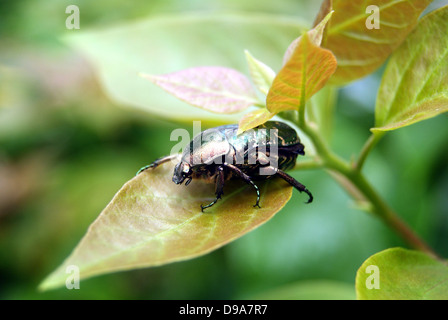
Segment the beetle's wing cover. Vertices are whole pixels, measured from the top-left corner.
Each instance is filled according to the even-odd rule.
[[[229,130],[232,131],[234,130],[233,126],[220,126],[222,127],[211,128],[203,131],[192,139],[189,145],[184,150],[182,160],[191,164],[191,165],[212,164],[222,164],[224,160],[223,159],[231,150],[231,146],[230,146],[225,132]]]
[[[297,133],[294,128],[283,122],[275,121],[269,121],[264,124],[256,128],[263,128],[267,130],[269,135],[268,140],[270,140],[277,144],[280,147],[284,147],[300,143],[300,139]]]

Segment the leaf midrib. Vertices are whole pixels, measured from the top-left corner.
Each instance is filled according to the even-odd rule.
[[[139,247],[146,245],[150,242],[154,240],[167,233],[173,232],[182,227],[186,224],[196,219],[200,216],[208,213],[199,212],[185,221],[173,227],[162,231],[153,236],[148,239],[141,241],[134,245],[129,247],[123,248],[124,249],[114,251],[114,253],[94,262],[83,265],[83,269],[87,269],[93,266],[97,265],[101,265],[103,262],[121,254],[125,251],[132,251]],[[243,189],[248,187],[246,186],[239,188],[229,194],[225,198],[221,199],[220,204],[221,205],[228,200],[233,197],[233,195],[241,191]],[[99,272],[94,272],[90,274],[92,275]]]
[[[362,13],[358,15],[346,20],[342,23],[339,24],[335,26],[330,26],[329,30],[328,31],[328,36],[335,34],[345,29],[361,20],[364,20],[366,16],[366,13]],[[398,0],[379,7],[380,11],[380,12],[393,6],[400,3],[405,2],[405,0]]]

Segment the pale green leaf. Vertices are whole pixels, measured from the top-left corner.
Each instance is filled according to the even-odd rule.
[[[358,299],[381,300],[444,300],[448,299],[448,266],[444,263],[434,259],[421,252],[413,251],[400,248],[394,248],[385,250],[374,255],[367,259],[358,270],[356,278],[356,290]]]
[[[248,50],[244,50],[249,67],[251,77],[256,87],[266,96],[271,86],[276,74],[271,68],[259,60],[253,57]]]
[[[325,138],[330,139],[333,127],[334,109],[336,104],[337,96],[337,90],[334,86],[327,85],[318,92],[310,99],[309,104],[306,108],[309,122],[313,122],[319,129],[319,131]]]
[[[385,71],[378,95],[375,113],[375,123],[376,127],[371,130],[375,132],[393,130],[399,128],[436,116],[441,113],[448,111],[448,5],[425,16],[414,31],[397,51],[392,56]]]

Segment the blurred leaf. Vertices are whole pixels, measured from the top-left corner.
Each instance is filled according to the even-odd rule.
[[[266,96],[271,86],[276,74],[271,68],[262,62],[252,56],[248,50],[244,50],[249,67],[251,77],[256,87]]]
[[[448,266],[440,261],[437,261],[423,253],[399,248],[391,248],[378,253],[372,256],[365,261],[357,272],[356,281],[357,299],[386,300],[423,300],[448,299]],[[376,271],[378,276],[379,289],[368,289],[366,284],[371,284],[372,278]],[[377,270],[367,270],[367,266],[377,266]]]
[[[233,113],[241,111],[257,103],[257,96],[248,78],[244,75],[236,70],[222,67],[198,67],[187,69],[172,73],[159,76],[144,74],[142,76],[162,88],[169,93],[186,102],[194,106],[218,113]]]
[[[376,127],[372,129],[373,132],[394,130],[435,116],[448,110],[448,5],[438,10],[434,11],[423,18],[415,30],[394,54],[389,62],[380,87],[376,105],[375,122]]]
[[[147,170],[126,183],[96,220],[73,252],[60,267],[45,279],[40,286],[41,291],[64,285],[67,276],[66,267],[70,265],[78,265],[82,279],[105,273],[166,264],[172,262],[190,259],[210,252],[243,235],[267,221],[287,203],[291,196],[292,188],[281,180],[273,180],[260,184],[261,194],[261,208],[253,208],[256,198],[254,190],[241,181],[227,184],[227,194],[214,206],[203,213],[199,205],[213,201],[213,184],[208,184],[203,181],[194,180],[188,189],[171,183],[173,164],[165,164],[153,170]]]
[[[264,300],[355,300],[356,298],[354,285],[342,282],[322,280],[312,280],[308,281],[303,281],[286,285],[272,290],[260,293],[250,298]]]
[[[321,46],[322,41],[324,32],[326,29],[327,24],[331,17],[334,11],[330,11],[322,20],[319,24],[318,24],[312,29],[308,31],[308,35],[310,42],[314,44],[316,46]],[[299,37],[293,41],[287,49],[283,58],[283,64],[286,64],[291,57],[295,49],[300,41],[301,37]]]
[[[325,47],[331,50],[338,59],[338,68],[331,80],[331,84],[344,84],[370,74],[383,64],[387,58],[405,39],[415,26],[420,15],[432,0],[377,0],[357,1],[333,0],[333,8],[335,12],[328,27]],[[380,16],[379,20],[380,24],[380,29],[368,29],[366,25],[368,18],[373,14],[365,10],[372,5],[378,7]]]
[[[171,96],[160,92],[158,88],[149,84],[145,80],[138,76],[139,72],[154,74],[164,74],[192,67],[206,65],[218,65],[243,71],[248,68],[242,51],[246,48],[254,52],[261,52],[263,60],[274,66],[280,64],[282,55],[288,44],[302,32],[303,26],[294,19],[279,15],[253,14],[241,14],[227,15],[206,13],[202,15],[182,14],[160,17],[154,17],[135,23],[102,29],[95,31],[73,33],[66,38],[69,44],[82,51],[94,66],[107,93],[111,98],[123,104],[141,108],[152,113],[174,120],[185,121],[202,119],[222,123],[235,123],[242,115],[220,115],[194,108]]]
[[[240,120],[237,134],[239,134],[247,130],[253,129],[254,128],[262,124],[263,124],[269,120],[276,115],[263,108],[251,112],[244,115],[242,119]]]
[[[273,113],[289,110],[297,110],[318,91],[322,88],[334,72],[337,66],[335,57],[329,50],[323,49],[317,46],[311,42],[306,32],[302,37],[289,60],[277,75],[269,92],[267,98],[267,108]]]
[[[318,92],[311,98],[309,107],[307,105],[307,114],[309,117],[309,121],[313,122],[318,126],[319,130],[325,138],[330,139],[332,131],[334,114],[334,108],[336,104],[337,98],[337,91],[335,87],[327,85]]]

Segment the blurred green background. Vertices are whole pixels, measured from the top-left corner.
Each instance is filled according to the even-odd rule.
[[[293,172],[312,191],[317,201],[305,207],[302,198],[295,192],[293,198],[274,219],[240,239],[208,255],[191,260],[159,267],[105,275],[82,281],[80,290],[59,289],[41,293],[37,289],[38,284],[66,258],[84,234],[87,228],[120,188],[141,166],[169,153],[176,142],[169,139],[174,128],[192,129],[192,123],[177,122],[145,110],[142,106],[114,99],[110,86],[104,86],[104,74],[90,58],[61,40],[94,29],[106,30],[132,25],[137,21],[154,21],[162,17],[173,19],[192,13],[197,16],[232,14],[258,21],[261,30],[253,30],[250,40],[227,33],[215,33],[207,35],[212,41],[198,45],[199,37],[193,33],[185,35],[182,43],[175,41],[177,35],[155,29],[152,35],[159,36],[157,49],[141,39],[146,61],[175,69],[213,63],[237,67],[246,74],[243,50],[250,49],[253,54],[278,70],[284,48],[272,39],[293,40],[294,36],[275,33],[263,19],[296,20],[309,27],[318,9],[320,1],[217,0],[209,1],[158,0],[130,2],[118,1],[0,0],[0,299],[161,299],[318,298],[354,298],[354,280],[357,269],[370,255],[387,248],[406,245],[377,219],[357,209],[346,194],[324,171]],[[446,115],[389,133],[366,161],[366,174],[392,207],[431,245],[444,257],[448,257],[448,148],[448,129]],[[347,159],[360,150],[372,127],[375,99],[381,76],[380,71],[339,91],[332,137],[332,147]],[[80,6],[81,30],[67,30],[65,8],[72,4]],[[167,101],[162,90],[147,102],[155,109]],[[121,52],[118,38],[116,50],[102,51],[111,65],[120,65],[112,58]],[[135,80],[120,77],[118,85],[123,87]],[[210,120],[210,115],[204,112],[196,120]],[[212,49],[218,47],[225,53],[218,57]],[[141,82],[135,93],[143,89],[151,84]],[[194,51],[209,46],[212,53]],[[166,53],[168,61],[156,60]],[[157,73],[161,70],[139,70]]]

